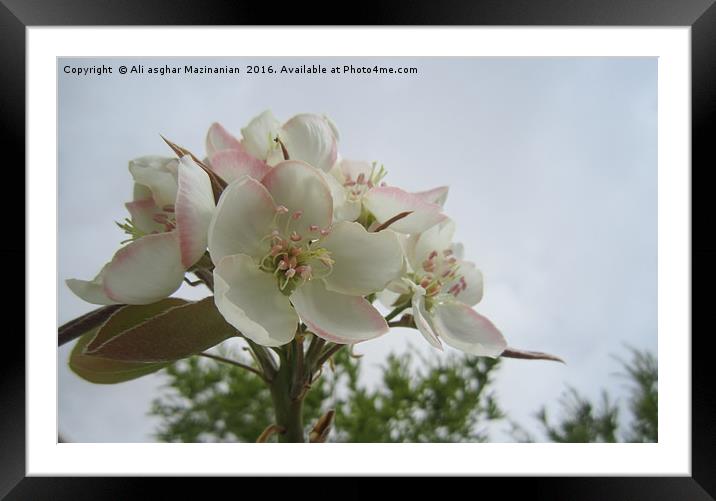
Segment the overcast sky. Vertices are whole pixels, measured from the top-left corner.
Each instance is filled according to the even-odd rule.
[[[126,217],[123,204],[131,198],[132,184],[126,165],[130,159],[147,154],[170,155],[159,134],[203,155],[206,130],[216,120],[235,133],[254,116],[269,107],[280,120],[301,112],[327,113],[341,129],[340,153],[347,158],[380,161],[389,171],[388,182],[414,191],[446,184],[451,188],[445,211],[457,222],[456,239],[464,243],[466,258],[475,262],[485,276],[485,296],[476,309],[494,321],[512,346],[547,351],[564,357],[569,364],[505,360],[497,376],[496,391],[503,410],[530,430],[536,430],[533,414],[543,403],[553,407],[568,384],[595,398],[604,386],[622,398],[626,391],[613,355],[626,355],[625,344],[656,351],[657,343],[657,60],[653,58],[448,58],[174,59],[63,59],[59,61],[59,175],[58,292],[60,324],[96,307],[76,298],[63,283],[68,277],[91,279],[116,250],[124,236],[114,223]],[[69,345],[59,350],[59,427],[70,441],[151,441],[156,422],[145,414],[164,379],[161,374],[113,386],[87,384],[67,369]],[[418,75],[244,75],[246,64],[303,64],[417,66]],[[389,352],[402,352],[410,343],[432,358],[444,357],[412,330],[396,329],[384,337],[361,344],[366,384],[377,384],[378,366]],[[241,66],[241,75],[119,75],[116,70],[121,64],[150,66],[217,65]],[[62,71],[67,66],[112,65],[114,75],[79,77]],[[201,293],[184,285],[175,295],[195,299]],[[493,440],[509,440],[506,425],[493,430]]]

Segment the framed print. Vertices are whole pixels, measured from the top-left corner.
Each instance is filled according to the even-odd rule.
[[[712,39],[716,14],[711,2],[655,3],[628,2],[612,10],[587,2],[508,3],[379,9],[381,26],[357,12],[354,26],[281,26],[305,21],[290,7],[266,25],[244,6],[122,8],[89,2],[4,2],[2,7],[4,131],[15,145],[24,129],[27,248],[8,237],[2,253],[13,264],[24,259],[27,287],[25,348],[9,346],[4,374],[0,492],[12,499],[98,495],[107,488],[128,497],[140,489],[137,479],[69,479],[78,476],[514,476],[525,490],[540,489],[558,499],[593,499],[596,492],[626,499],[713,499],[714,437],[705,335],[692,328],[691,262],[703,261],[708,279],[712,244],[701,236],[692,249],[691,226],[710,212],[692,201],[692,175],[709,150],[705,128],[714,110]]]

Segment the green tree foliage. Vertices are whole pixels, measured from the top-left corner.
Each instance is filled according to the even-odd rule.
[[[432,442],[483,441],[486,437],[478,424],[501,416],[493,395],[486,391],[499,361],[475,358],[467,359],[449,358],[433,364],[421,359],[421,368],[411,368],[414,357],[409,354],[399,356],[391,355],[383,368],[382,384],[370,390],[359,383],[360,361],[344,350],[336,354],[333,365],[324,367],[324,374],[314,382],[304,404],[304,420],[308,430],[326,410],[333,408],[336,412],[330,441],[361,442]],[[156,438],[169,442],[228,441],[252,442],[274,421],[269,391],[258,376],[241,368],[204,358],[193,357],[166,368],[169,380],[161,396],[153,402],[151,413],[163,419]]]
[[[498,360],[473,357],[448,357],[435,362],[430,362],[408,353],[399,356],[390,354],[383,369],[382,384],[373,390],[362,387],[359,382],[359,364],[351,363],[345,366],[345,395],[337,400],[335,440],[349,442],[450,442],[485,441],[487,437],[480,424],[503,417],[494,396],[488,389],[492,382],[493,372],[499,364]],[[411,367],[415,356],[421,364],[418,368]]]
[[[159,441],[170,442],[253,442],[274,419],[271,397],[267,386],[258,376],[239,367],[196,356],[175,363],[166,369],[169,380],[162,395],[153,402],[150,413],[163,419],[156,436]],[[321,405],[329,396],[326,380],[319,380],[311,389],[304,403],[304,414],[306,422],[314,422],[320,415]],[[237,353],[221,353],[238,361]]]
[[[607,392],[603,390],[600,404],[596,405],[580,395],[575,388],[570,387],[560,399],[560,403],[563,413],[558,424],[550,424],[546,407],[545,406],[536,414],[550,442],[582,443],[601,442],[617,442],[617,431],[619,427],[619,408],[611,402]]]
[[[631,348],[632,357],[630,363],[622,362],[627,378],[631,383],[631,395],[629,401],[629,406],[633,419],[625,438],[629,442],[658,442],[658,373],[657,360],[654,354],[649,352],[641,352]]]
[[[596,404],[580,394],[575,388],[569,387],[562,396],[559,403],[561,410],[557,422],[552,423],[546,405],[535,414],[544,432],[550,442],[582,443],[589,442],[656,442],[658,438],[658,371],[656,357],[651,353],[630,348],[631,357],[629,361],[620,360],[623,372],[619,375],[627,380],[630,391],[626,405],[630,420],[626,427],[620,424],[620,412],[624,410],[617,405],[605,390],[601,393],[601,400]],[[533,441],[535,440],[516,425],[512,435],[520,441]]]
[[[329,408],[336,411],[329,442],[475,442],[488,440],[485,428],[488,422],[506,418],[498,405],[491,387],[499,361],[484,358],[449,356],[429,361],[414,353],[390,355],[382,366],[382,380],[371,388],[360,381],[361,361],[344,350],[335,355],[332,365],[326,364],[322,375],[312,385],[304,405],[304,422],[308,431]],[[156,438],[170,442],[230,441],[253,442],[274,419],[269,391],[258,376],[241,368],[201,357],[193,357],[173,364],[165,370],[169,380],[161,395],[153,402],[151,413],[163,419]],[[631,387],[626,406],[619,406],[605,390],[596,403],[583,396],[574,388],[567,388],[556,409],[541,408],[536,415],[546,439],[553,442],[653,442],[657,440],[657,361],[652,353],[631,350],[631,360],[622,363],[623,376]],[[536,441],[522,428],[514,423],[513,436],[517,441]],[[628,410],[630,420],[619,420],[624,407]],[[238,361],[237,354],[223,354]]]

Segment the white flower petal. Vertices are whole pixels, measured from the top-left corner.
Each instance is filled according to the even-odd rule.
[[[303,321],[313,333],[326,340],[343,344],[351,344],[377,337],[389,331],[386,321],[374,307],[362,297],[346,295],[326,290],[323,280],[312,280],[298,287],[291,297],[291,301]]]
[[[359,201],[349,201],[346,195],[346,190],[336,177],[332,173],[327,173],[316,169],[326,183],[329,188],[333,202],[333,221],[352,221],[358,218],[360,214],[361,204]]]
[[[248,177],[244,177],[228,185],[222,193],[210,224],[208,234],[208,246],[212,260],[216,265],[224,256],[241,253],[247,254],[258,260],[266,253],[269,247],[269,242],[264,239],[270,231],[276,212],[276,207],[271,196],[265,187],[255,179]]]
[[[431,313],[432,325],[439,338],[450,346],[473,355],[495,357],[499,356],[507,346],[506,340],[497,328],[485,317],[479,314],[467,305],[456,301],[448,300],[433,305]]]
[[[446,216],[442,214],[440,205],[427,202],[415,195],[395,187],[381,187],[373,188],[367,192],[363,199],[364,206],[373,213],[380,224],[384,223],[393,217],[403,212],[411,211],[411,214],[391,224],[390,229],[402,233],[419,233],[444,220]]]
[[[474,263],[466,261],[461,261],[457,275],[462,278],[466,286],[465,290],[462,290],[455,296],[457,300],[469,306],[473,306],[479,303],[483,296],[483,276],[480,270],[476,267]],[[447,293],[453,285],[460,283],[459,278],[443,285],[442,290]]]
[[[73,293],[85,301],[94,304],[107,305],[116,304],[118,302],[108,297],[104,290],[103,282],[104,272],[107,265],[105,265],[95,278],[90,281],[75,279],[69,279],[65,281],[67,285]]]
[[[133,200],[144,200],[149,198],[153,199],[153,195],[151,190],[147,187],[141,184],[135,182],[133,186]]]
[[[284,156],[283,151],[276,142],[276,147],[269,151],[268,155],[265,161],[268,166],[272,167],[285,160]]]
[[[143,185],[150,189],[157,206],[161,208],[168,205],[173,205],[176,197],[177,189],[177,167],[178,163],[177,159],[157,156],[145,156],[130,161],[129,166],[129,170],[136,183]]]
[[[268,190],[277,206],[284,206],[289,210],[289,214],[300,212],[301,216],[292,226],[298,229],[300,233],[306,232],[311,225],[315,225],[323,229],[329,227],[332,221],[333,202],[329,187],[320,173],[308,164],[300,161],[289,160],[280,163],[273,167],[263,179],[262,183]]]
[[[337,156],[337,141],[332,128],[324,118],[317,115],[307,114],[298,114],[284,124],[279,132],[279,137],[284,144],[291,160],[300,160],[327,173],[334,166]]]
[[[298,317],[291,305],[288,298],[279,291],[276,279],[271,274],[261,271],[249,255],[237,254],[223,257],[214,269],[215,289],[215,304],[226,320],[248,338],[259,344],[266,346],[279,346],[290,342],[294,337],[298,324]]]
[[[188,156],[184,156],[179,160],[178,177],[178,191],[175,205],[176,223],[182,262],[185,268],[188,268],[201,258],[207,248],[208,230],[215,207],[214,197],[209,176]]]
[[[339,180],[344,183],[350,181],[356,181],[362,173],[367,181],[372,173],[372,166],[370,163],[363,161],[356,161],[344,159],[337,164],[336,174],[341,177]]]
[[[423,263],[432,252],[437,252],[441,257],[444,250],[450,249],[452,240],[455,230],[455,223],[450,219],[446,218],[445,220],[429,228],[423,232],[409,237],[407,248],[407,253],[411,266],[416,270],[420,270]]]
[[[456,243],[452,243],[450,247],[450,248],[453,252],[453,254],[458,260],[462,260],[464,256],[464,247],[462,243],[458,242]]]
[[[319,246],[328,250],[334,262],[332,271],[325,279],[326,289],[346,294],[363,296],[383,289],[393,280],[399,277],[403,267],[403,256],[402,249],[395,233],[388,231],[369,233],[360,223],[350,222],[341,222],[334,225],[329,235],[319,242]]]
[[[340,142],[340,133],[338,128],[334,121],[328,116],[326,114],[322,114],[321,116],[327,123],[331,129],[336,140]]]
[[[429,320],[430,317],[425,304],[425,290],[421,287],[416,287],[412,299],[412,312],[415,323],[419,331],[423,336],[431,345],[440,350],[443,350],[442,344],[435,332]]]
[[[149,304],[169,296],[179,288],[184,277],[185,268],[182,264],[176,231],[141,237],[117,251],[104,270],[103,284],[106,295],[118,303],[129,304]]]
[[[266,110],[259,115],[253,118],[245,128],[241,129],[243,139],[242,144],[245,149],[248,153],[261,160],[266,160],[270,152],[280,147],[274,142],[281,124],[274,116],[270,110]]]
[[[403,276],[396,280],[395,280],[388,284],[387,289],[398,294],[408,294],[412,291],[415,286],[413,282]],[[408,272],[405,270],[401,275],[405,275]]]
[[[355,201],[347,200],[345,202],[337,207],[334,204],[334,221],[338,222],[341,221],[355,221],[360,217],[362,208],[362,203],[356,199]]]
[[[270,168],[265,162],[254,157],[243,150],[235,149],[228,149],[218,151],[211,155],[209,159],[210,168],[228,184],[244,175],[247,175],[257,180],[261,180]]]
[[[211,157],[216,152],[227,149],[243,149],[239,140],[227,131],[223,126],[218,123],[213,123],[209,129],[206,138],[206,146],[207,156]]]
[[[427,202],[437,204],[443,207],[447,198],[449,190],[449,186],[442,186],[433,189],[419,192],[412,193]]]
[[[376,294],[376,299],[384,306],[391,309],[395,307],[395,301],[402,295],[387,288]]]

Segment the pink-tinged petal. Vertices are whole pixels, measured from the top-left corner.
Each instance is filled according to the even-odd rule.
[[[439,205],[443,207],[447,198],[449,190],[449,186],[442,186],[433,189],[419,192],[412,193],[417,196],[423,200],[427,202],[432,203]]]
[[[85,301],[94,304],[105,305],[118,304],[116,301],[107,296],[104,290],[103,282],[104,272],[107,265],[105,265],[95,278],[90,281],[75,279],[68,279],[65,281],[67,285],[73,293]]]
[[[268,250],[270,243],[266,238],[276,215],[276,206],[271,196],[265,187],[258,181],[249,177],[244,177],[228,185],[222,193],[209,227],[208,236],[208,245],[211,258],[216,265],[224,256],[236,254],[248,254],[258,261]]]
[[[210,158],[216,152],[227,149],[231,149],[244,150],[239,140],[228,132],[223,126],[218,123],[213,123],[209,129],[206,138],[206,148],[207,154]]]
[[[431,312],[432,324],[434,330],[441,340],[452,347],[473,355],[479,356],[498,357],[507,346],[506,340],[498,329],[494,326],[490,320],[476,312],[468,306],[457,301],[449,300],[434,304]]]
[[[215,207],[214,197],[210,180],[207,174],[188,155],[180,158],[178,190],[175,206],[176,220],[176,226],[180,247],[182,264],[187,269],[202,257],[207,248],[208,236],[208,230]]]
[[[263,179],[262,183],[269,191],[276,205],[286,207],[290,214],[298,213],[302,215],[291,225],[301,233],[307,231],[310,226],[315,225],[322,229],[329,227],[332,221],[333,201],[330,193],[330,189],[320,172],[304,162],[291,160],[282,162],[273,167]]]
[[[238,254],[223,257],[214,269],[215,289],[215,304],[226,320],[248,338],[257,343],[266,346],[279,346],[290,342],[294,337],[298,324],[298,317],[287,297],[279,291],[276,279],[269,273],[261,271],[251,257],[243,254]]]
[[[209,159],[210,168],[226,182],[229,183],[245,175],[260,181],[271,168],[263,161],[258,159],[242,150],[234,149],[228,149],[215,152]]]
[[[457,278],[443,285],[442,292],[448,292],[454,287],[457,292],[455,296],[457,300],[469,306],[473,306],[479,303],[483,296],[483,276],[480,270],[472,262],[462,261],[459,267]]]
[[[369,233],[360,223],[350,222],[341,222],[334,225],[329,235],[320,242],[319,246],[329,251],[334,263],[331,273],[324,280],[327,289],[344,294],[363,296],[382,290],[392,281],[399,277],[403,269],[403,251],[395,233],[388,231]]]
[[[149,304],[169,296],[179,288],[184,277],[185,268],[182,264],[176,231],[145,236],[134,241],[117,251],[111,261],[104,270],[103,285],[105,294],[114,301],[125,304]]]
[[[425,301],[425,290],[421,287],[417,287],[412,298],[412,310],[413,316],[416,326],[425,339],[434,347],[442,351],[444,349],[429,320],[430,316],[426,308]]]
[[[409,261],[414,270],[421,270],[423,262],[435,251],[442,260],[444,251],[450,249],[452,240],[455,230],[455,222],[446,217],[443,221],[430,227],[422,233],[410,235],[406,248]]]
[[[166,231],[165,225],[160,223],[155,220],[155,216],[165,213],[154,203],[154,199],[150,197],[146,199],[132,201],[124,204],[130,214],[133,225],[146,234],[150,234],[154,232],[162,232]]]
[[[177,191],[177,169],[178,163],[177,159],[157,156],[145,156],[130,161],[129,166],[129,170],[135,182],[145,186],[150,189],[157,207],[163,207],[174,203]]]
[[[318,169],[327,172],[334,166],[337,156],[337,140],[329,123],[321,116],[309,114],[298,114],[284,124],[279,132],[279,136],[288,151],[289,159],[294,160],[301,160]]]
[[[312,280],[297,288],[290,298],[292,303],[303,321],[313,333],[326,340],[342,344],[351,344],[374,338],[387,333],[389,329],[385,320],[375,308],[362,297],[346,295],[327,290],[322,280]]]
[[[275,141],[280,127],[280,123],[274,116],[270,110],[266,110],[259,115],[253,118],[246,127],[241,129],[243,139],[242,145],[248,153],[261,160],[267,160],[271,152],[280,148]]]
[[[427,202],[414,195],[396,187],[375,187],[367,192],[363,199],[363,204],[376,218],[378,222],[382,224],[402,212],[411,211],[411,214],[391,224],[390,228],[394,231],[402,233],[419,233],[444,220],[446,216],[442,214],[440,205]]]

